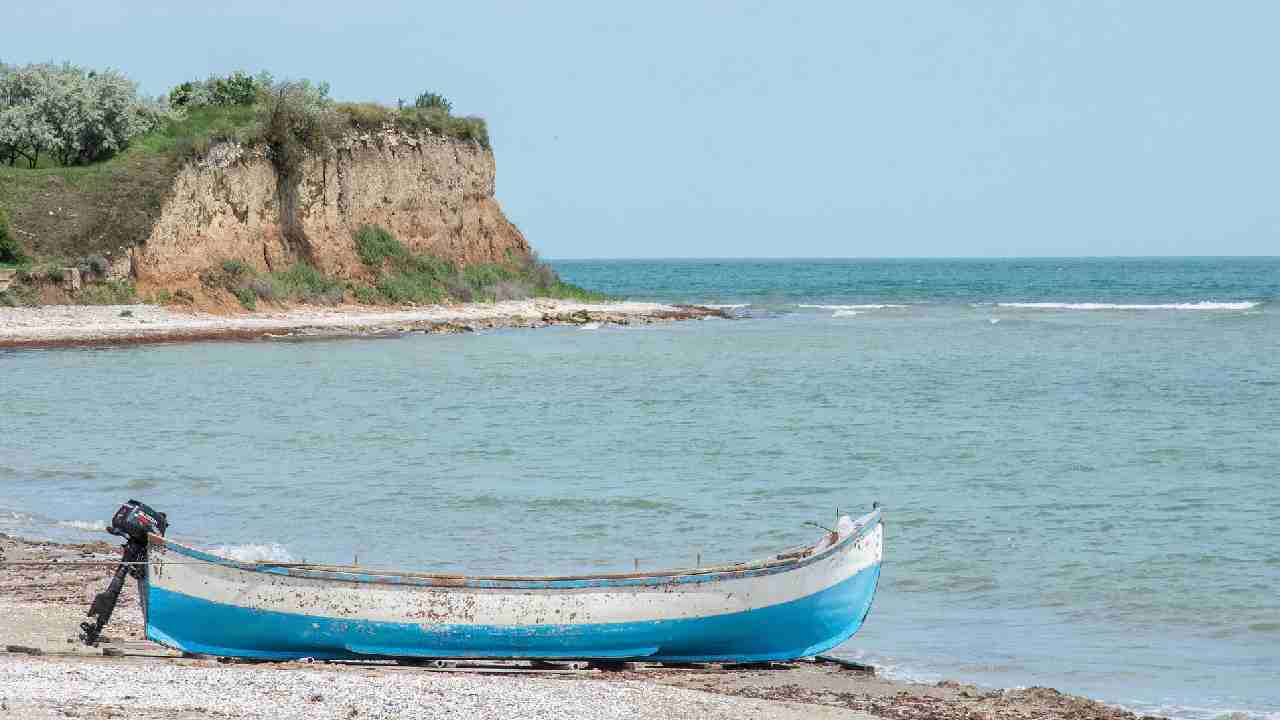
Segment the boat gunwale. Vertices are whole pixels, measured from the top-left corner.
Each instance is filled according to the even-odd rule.
[[[384,571],[358,566],[332,566],[302,563],[245,562],[223,557],[153,534],[149,535],[149,543],[203,562],[248,572],[361,584],[410,585],[416,586],[495,589],[563,589],[699,583],[776,574],[810,565],[860,540],[882,523],[882,509],[875,509],[854,520],[855,527],[848,535],[818,552],[781,557],[795,551],[788,550],[766,559],[704,568],[689,568],[646,572],[564,576],[473,575],[404,571]],[[149,559],[148,563],[163,567],[165,561]],[[811,549],[820,544],[820,540],[806,549]]]

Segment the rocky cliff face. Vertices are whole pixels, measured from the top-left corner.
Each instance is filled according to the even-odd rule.
[[[332,275],[355,278],[367,272],[354,253],[353,234],[362,224],[377,224],[389,229],[405,246],[464,264],[505,259],[510,253],[527,254],[530,247],[518,229],[506,219],[494,197],[495,165],[493,153],[477,144],[433,136],[419,137],[389,131],[350,135],[327,153],[309,158],[295,178],[281,178],[264,153],[231,144],[216,146],[205,159],[182,168],[147,241],[133,251],[134,274],[141,283],[159,286],[181,283],[224,259],[240,259],[264,271],[280,270],[304,260]]]

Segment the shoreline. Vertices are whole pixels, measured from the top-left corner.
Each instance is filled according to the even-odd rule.
[[[522,717],[770,718],[775,720],[888,718],[892,719],[1023,720],[1030,717],[1080,720],[1132,720],[1152,718],[1047,688],[990,689],[953,681],[925,684],[892,680],[830,664],[803,661],[746,666],[712,664],[680,667],[634,662],[614,671],[559,662],[536,667],[527,662],[460,662],[443,667],[387,662],[229,662],[183,655],[146,640],[134,583],[128,582],[99,648],[87,648],[74,639],[93,595],[106,587],[112,567],[74,564],[117,560],[119,551],[109,541],[69,544],[22,539],[0,533],[0,563],[29,562],[40,564],[7,566],[0,575],[0,709],[23,717],[152,718],[217,716],[231,718],[330,717],[485,717],[510,714],[517,705]]]
[[[635,302],[588,303],[542,298],[528,300],[386,309],[374,309],[362,305],[302,306],[275,311],[222,315],[157,305],[52,305],[14,308],[0,307],[0,349],[151,344],[173,342],[299,338],[390,337],[409,332],[454,333],[507,328],[536,328],[554,325],[627,325],[730,316],[721,309],[698,306]]]

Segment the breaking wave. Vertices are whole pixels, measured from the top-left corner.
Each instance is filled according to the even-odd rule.
[[[894,308],[902,308],[908,306],[901,304],[797,304],[798,308],[833,310],[837,311],[844,310],[868,310]]]
[[[68,520],[56,522],[59,526],[81,530],[90,532],[105,531],[105,528],[111,523],[108,521],[94,521]]]
[[[1088,310],[1248,310],[1258,307],[1261,303],[1248,301],[1244,302],[1217,302],[1204,301],[1191,303],[1124,304],[1120,303],[1066,303],[1044,302],[1013,302],[997,303],[997,307],[1029,309]]]
[[[285,547],[277,543],[272,542],[263,544],[249,544],[219,545],[208,548],[210,553],[242,562],[292,562],[294,558]]]

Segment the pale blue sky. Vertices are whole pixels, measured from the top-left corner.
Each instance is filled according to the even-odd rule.
[[[579,3],[227,1],[200,6],[111,1],[7,0],[0,9],[0,59],[10,62],[61,60],[122,69],[155,95],[182,80],[238,69],[328,80],[338,99],[392,101],[430,88],[451,98],[457,111],[487,117],[498,161],[498,194],[509,215],[548,257],[898,256],[1280,254],[1277,194],[1280,112],[1274,72],[1280,65],[1280,5],[1263,2],[1189,3],[1148,2],[685,3]]]

